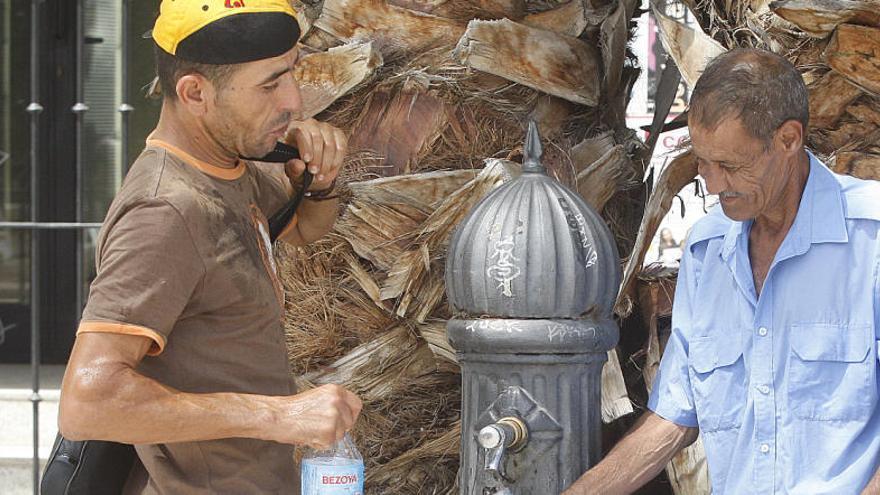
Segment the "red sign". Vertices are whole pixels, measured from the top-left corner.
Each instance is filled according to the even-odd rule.
[[[343,484],[350,484],[357,483],[358,479],[357,475],[330,476],[326,475],[322,477],[322,484],[326,485]]]

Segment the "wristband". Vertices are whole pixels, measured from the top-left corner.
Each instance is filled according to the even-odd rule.
[[[335,191],[336,187],[336,179],[334,179],[330,186],[324,189],[316,191],[305,191],[304,197],[310,200],[321,200],[334,199],[338,197],[338,195],[330,195]]]

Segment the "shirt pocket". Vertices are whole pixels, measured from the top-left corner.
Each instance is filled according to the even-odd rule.
[[[689,364],[691,375],[691,382],[700,431],[707,432],[737,428],[741,425],[743,411],[747,397],[747,377],[743,357],[743,345],[739,331],[710,337],[693,338],[689,343]]]
[[[789,406],[795,418],[811,420],[865,420],[870,414],[877,395],[876,386],[871,386],[875,370],[876,352],[873,347],[875,341],[871,325],[811,323],[809,324],[792,324],[790,335],[791,353],[789,364],[788,389]]]

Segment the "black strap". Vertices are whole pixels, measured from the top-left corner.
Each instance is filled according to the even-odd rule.
[[[303,174],[302,186],[296,191],[288,203],[268,219],[271,242],[274,242],[292,219],[313,179],[312,174],[306,169]],[[299,159],[300,155],[298,149],[292,146],[282,142],[277,142],[274,150],[260,158],[251,158],[241,157],[247,160],[277,163],[285,163],[293,159]]]
[[[280,210],[271,216],[268,221],[270,234],[270,239],[273,243],[279,237],[281,233],[291,221],[304,197],[305,193],[312,182],[312,175],[307,169],[303,175],[303,179],[301,187],[297,190],[289,202]]]

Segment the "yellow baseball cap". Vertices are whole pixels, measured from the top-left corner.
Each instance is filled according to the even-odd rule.
[[[220,65],[242,63],[279,56],[294,47],[300,35],[300,29],[295,12],[288,0],[162,0],[159,14],[150,35],[161,49],[176,57],[193,62]]]

